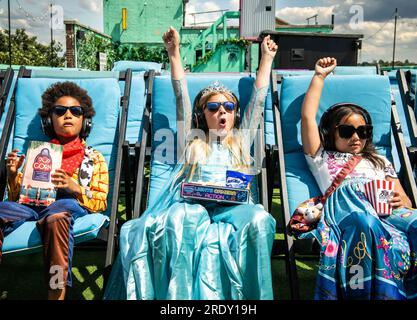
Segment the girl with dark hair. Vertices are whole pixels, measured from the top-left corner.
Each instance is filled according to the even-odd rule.
[[[417,239],[417,213],[404,191],[392,165],[385,157],[377,154],[372,142],[373,127],[371,118],[368,112],[360,106],[350,103],[342,103],[332,106],[324,113],[319,126],[315,122],[325,78],[336,68],[336,58],[322,58],[316,62],[314,75],[303,102],[301,114],[301,128],[303,148],[307,163],[321,190],[323,195],[343,169],[349,167],[353,168],[340,185],[325,202],[321,217],[313,233],[321,245],[319,270],[316,282],[315,299],[408,299],[417,297],[417,266],[416,261]],[[376,211],[365,195],[365,183],[375,179],[394,181],[394,191],[390,203],[393,210],[391,215],[382,217]],[[356,166],[350,166],[353,161]]]
[[[65,299],[66,287],[72,285],[71,266],[74,242],[73,225],[75,220],[91,212],[101,212],[106,210],[108,189],[108,171],[106,163],[102,154],[87,145],[84,140],[88,135],[92,125],[91,118],[94,114],[92,101],[87,92],[72,82],[64,82],[51,85],[42,96],[42,106],[39,110],[45,134],[51,139],[51,143],[63,145],[63,156],[61,168],[52,173],[51,180],[57,189],[56,201],[47,207],[24,205],[17,202],[22,181],[22,172],[18,172],[24,161],[24,155],[18,155],[19,150],[14,150],[8,154],[6,165],[8,186],[8,201],[0,202],[0,260],[3,239],[26,221],[35,221],[43,243],[43,251],[45,270],[45,276],[48,286],[48,300]]]
[[[253,203],[227,206],[182,198],[179,194],[182,181],[202,182],[221,185],[226,185],[226,170],[233,170],[244,172],[251,167],[249,150],[253,140],[252,133],[258,128],[268,87],[272,63],[278,47],[268,35],[261,44],[262,56],[251,99],[240,122],[237,99],[230,90],[219,83],[213,83],[198,94],[192,111],[179,50],[179,33],[172,27],[162,36],[170,58],[172,83],[176,97],[177,130],[183,132],[185,139],[193,129],[201,130],[203,134],[187,144],[184,151],[184,161],[180,161],[164,188],[160,192],[157,205],[148,208],[140,218],[126,222],[121,229],[120,242],[120,251],[106,289],[105,299],[269,299],[273,299],[270,255],[275,232],[275,220],[262,206]]]

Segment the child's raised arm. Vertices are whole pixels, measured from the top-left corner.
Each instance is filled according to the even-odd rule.
[[[181,80],[184,76],[184,72],[180,52],[180,37],[178,32],[175,28],[171,27],[163,34],[163,39],[165,47],[167,51],[170,62],[171,68],[171,77],[176,80]]]
[[[320,147],[320,139],[318,127],[316,120],[316,116],[318,109],[325,78],[335,69],[337,62],[335,58],[326,57],[318,60],[315,66],[315,73],[313,77],[304,99],[301,112],[301,125],[302,141],[304,153],[311,156],[315,156]]]
[[[244,136],[244,140],[251,146],[256,135],[256,130],[258,127],[261,120],[269,84],[271,70],[273,61],[278,49],[278,47],[268,34],[263,40],[261,44],[261,51],[262,55],[251,96],[250,100],[245,109],[240,127]]]
[[[256,78],[255,85],[258,89],[269,85],[269,79],[273,61],[276,54],[278,50],[278,45],[270,38],[270,34],[263,39],[261,46],[261,54],[262,54],[257,75]]]
[[[180,143],[177,148],[180,155],[184,147],[184,143],[191,129],[191,116],[192,108],[188,93],[187,83],[185,77],[185,73],[182,65],[182,61],[180,53],[180,38],[179,34],[175,28],[171,27],[163,34],[163,41],[168,53],[171,67],[171,78],[175,96],[176,98],[176,112],[177,120],[178,140]]]

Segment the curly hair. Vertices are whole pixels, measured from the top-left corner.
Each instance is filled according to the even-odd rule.
[[[55,104],[58,99],[64,96],[68,96],[73,98],[77,100],[82,108],[84,112],[84,117],[92,118],[95,114],[95,109],[94,111],[92,100],[87,91],[83,89],[73,82],[68,81],[64,82],[58,82],[53,84],[43,93],[42,98],[42,107],[38,110],[39,114],[42,118],[49,116],[51,110]]]

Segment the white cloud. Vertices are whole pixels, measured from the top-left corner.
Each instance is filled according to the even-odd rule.
[[[328,7],[287,7],[277,10],[276,14],[280,18],[292,24],[307,24],[306,18],[318,13],[318,24],[331,24],[331,15],[335,13],[335,27],[333,33],[352,34],[363,34],[362,50],[360,52],[361,61],[369,61],[382,59],[387,60],[392,60],[392,52],[394,28],[394,21],[385,21],[379,22],[366,20],[357,26],[352,26],[348,23],[350,19],[348,7],[352,5],[360,2],[351,0],[342,5],[331,2]],[[411,19],[402,18],[398,20],[397,29],[396,52],[396,60],[404,60],[417,61],[417,18]],[[338,21],[346,21],[343,23],[338,23]],[[315,23],[311,19],[310,24]]]
[[[228,9],[238,11],[239,9],[240,4],[240,0],[233,0],[231,1],[230,2],[230,8]]]
[[[276,11],[276,16],[292,24],[307,24],[307,18],[311,17],[316,14],[318,14],[317,20],[318,24],[331,24],[331,16],[334,10],[334,6],[330,6],[328,7],[288,7],[280,9]],[[314,19],[310,19],[310,24],[314,24]]]
[[[220,17],[224,13],[219,10],[225,10],[234,11],[239,9],[239,0],[227,1],[209,1],[205,2],[197,0],[192,0],[187,4],[186,15],[186,25],[193,25],[195,21],[197,26],[209,25]],[[210,11],[217,11],[219,12],[206,13],[202,13]],[[193,13],[201,13],[196,15],[195,16],[195,20]]]
[[[363,22],[360,29],[352,30],[348,24],[336,25],[334,31],[336,33],[356,33],[363,34],[364,38],[362,40],[362,61],[369,61],[382,59],[385,60],[392,60],[392,53],[394,29],[394,22]],[[417,19],[402,19],[397,25],[396,54],[396,60],[403,60],[407,59],[411,61],[417,62],[417,55],[414,53],[417,52],[417,28],[415,27],[417,24]]]
[[[95,13],[102,13],[102,1],[100,0],[79,0],[79,3],[82,8],[89,10]]]

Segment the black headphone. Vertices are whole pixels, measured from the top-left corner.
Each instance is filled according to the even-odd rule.
[[[366,125],[372,125],[372,120],[370,114],[362,107],[358,105],[353,103],[344,102],[342,103],[338,103],[333,105],[326,110],[323,114],[320,120],[319,129],[320,138],[322,143],[325,150],[329,150],[334,149],[333,140],[329,135],[330,132],[331,116],[335,110],[341,107],[348,106],[352,106],[358,109],[365,120]]]
[[[194,112],[193,115],[193,127],[196,128],[203,130],[204,132],[208,132],[208,127],[206,119],[204,113],[204,108],[200,108],[199,109],[198,104],[202,96],[205,89],[202,89],[195,98],[194,100],[193,107]],[[237,97],[234,93],[230,91],[230,92],[236,101],[235,115],[234,124],[234,128],[239,128],[240,124],[240,106],[239,101]]]
[[[50,111],[46,117],[41,117],[41,122],[42,130],[44,134],[51,138],[55,138],[56,136],[55,131],[53,128],[53,126]],[[80,137],[81,138],[85,140],[89,135],[91,131],[92,127],[92,118],[90,117],[85,117],[84,115],[83,121],[82,128],[79,135]]]

